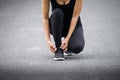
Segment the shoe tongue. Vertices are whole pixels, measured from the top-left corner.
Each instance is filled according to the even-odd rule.
[[[63,49],[59,48],[58,47],[56,52],[58,52],[62,53],[63,51]]]

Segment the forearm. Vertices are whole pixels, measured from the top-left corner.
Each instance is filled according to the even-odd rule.
[[[74,9],[73,14],[70,25],[69,31],[66,38],[69,40],[75,28],[80,14],[82,7],[82,0],[76,0],[76,1]]]
[[[43,23],[45,35],[45,38],[47,41],[50,40],[50,33],[49,24],[49,20],[47,19],[43,19]]]
[[[45,34],[45,38],[47,41],[50,40],[50,35],[49,22],[49,12],[50,0],[42,0],[42,20]]]

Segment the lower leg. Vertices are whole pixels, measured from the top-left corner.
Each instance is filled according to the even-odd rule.
[[[51,32],[53,36],[55,43],[56,47],[60,47],[61,43],[62,32],[63,24],[63,17],[64,17],[63,13],[61,9],[55,9],[52,13],[51,17],[50,18],[50,24]]]

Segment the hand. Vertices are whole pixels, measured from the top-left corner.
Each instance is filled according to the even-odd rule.
[[[60,47],[61,48],[65,51],[67,51],[69,39],[65,38],[62,43]]]
[[[52,51],[54,54],[56,50],[56,49],[54,45],[51,41],[47,41],[48,46],[51,52]]]

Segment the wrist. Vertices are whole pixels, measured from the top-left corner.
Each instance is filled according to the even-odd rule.
[[[46,38],[47,43],[48,42],[52,40],[50,38]]]
[[[69,34],[66,38],[68,41],[70,38]]]
[[[70,38],[68,37],[66,37],[65,40],[69,42]]]

